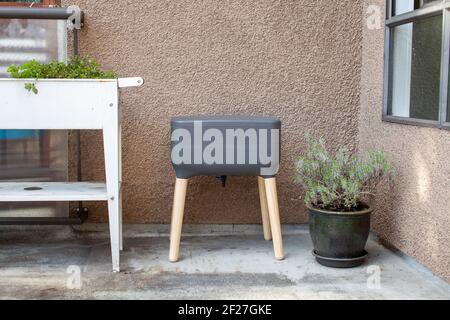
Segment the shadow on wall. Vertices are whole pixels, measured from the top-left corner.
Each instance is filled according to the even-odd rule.
[[[436,169],[442,161],[437,151],[440,147],[435,138],[436,129],[409,127],[403,127],[409,130],[421,130],[420,140],[397,144],[389,150],[397,170],[397,175],[392,189],[380,186],[376,202],[376,211],[373,216],[373,229],[379,232],[379,237],[393,246],[400,249],[409,255],[416,256],[414,252],[430,252],[430,256],[419,255],[418,260],[427,265],[442,259],[450,259],[449,250],[441,246],[443,236],[448,237],[449,219],[446,215],[448,204],[444,203],[447,196],[444,193],[449,191],[442,190],[440,180],[449,180],[449,174]],[[406,154],[410,157],[401,157]]]

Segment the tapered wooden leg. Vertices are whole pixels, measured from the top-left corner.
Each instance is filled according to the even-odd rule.
[[[268,178],[264,180],[265,188],[267,200],[268,208],[271,230],[272,233],[274,250],[276,259],[280,260],[284,259],[284,255],[282,239],[280,220],[279,213],[278,201],[276,185],[276,178]]]
[[[262,217],[264,236],[265,240],[271,240],[272,238],[270,227],[269,215],[268,210],[267,200],[264,182],[264,178],[260,177],[258,177],[258,186],[259,190],[260,204]]]
[[[174,196],[172,216],[170,236],[170,248],[169,259],[172,263],[178,261],[179,257],[179,251],[181,235],[183,219],[187,186],[188,184],[188,179],[181,179],[177,178],[176,180]]]

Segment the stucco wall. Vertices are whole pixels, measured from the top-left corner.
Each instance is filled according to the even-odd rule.
[[[385,192],[384,196],[379,196],[372,222],[374,231],[383,239],[430,268],[435,273],[450,281],[450,218],[449,210],[450,198],[450,131],[382,122],[381,115],[383,88],[383,65],[384,27],[377,30],[369,30],[364,23],[363,32],[363,56],[361,86],[361,103],[359,127],[359,148],[362,153],[371,148],[383,148],[390,154],[397,169],[397,177],[393,189]],[[384,10],[384,0],[365,0],[365,7],[375,4]]]
[[[123,126],[124,218],[126,223],[169,223],[175,175],[170,165],[169,134],[170,116],[204,114],[274,115],[281,117],[283,124],[282,164],[278,182],[281,217],[283,222],[307,222],[303,202],[298,200],[300,193],[293,181],[293,164],[297,154],[304,149],[303,130],[324,135],[333,146],[344,144],[356,150],[358,122],[359,89],[361,54],[361,1],[337,1],[211,0],[200,1],[188,0],[167,1],[155,0],[114,1],[106,0],[80,0],[76,1],[63,1],[63,5],[77,4],[85,11],[85,25],[80,35],[80,54],[88,54],[102,62],[105,66],[114,68],[121,76],[143,76],[146,82],[142,88],[123,90],[121,105],[123,112]],[[260,223],[260,217],[256,178],[230,178],[225,190],[212,178],[194,178],[188,189],[186,221],[198,223]],[[87,132],[82,134],[83,178],[88,180],[103,179],[103,161],[101,140],[99,133]],[[98,204],[90,205],[92,221],[106,221],[105,206]]]

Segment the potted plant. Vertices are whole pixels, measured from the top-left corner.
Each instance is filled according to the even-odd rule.
[[[313,253],[319,263],[328,267],[346,268],[358,266],[363,263],[367,255],[365,248],[370,229],[370,218],[373,208],[364,200],[373,195],[377,185],[382,181],[388,181],[392,179],[394,171],[384,152],[380,150],[370,151],[366,157],[362,158],[356,155],[350,155],[346,149],[341,148],[333,155],[326,148],[324,139],[316,139],[307,134],[306,138],[308,146],[307,150],[298,160],[296,164],[296,180],[304,189],[304,200],[309,212],[310,219],[309,223],[310,233],[314,247]]]

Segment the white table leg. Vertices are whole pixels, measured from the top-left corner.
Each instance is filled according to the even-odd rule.
[[[105,162],[106,182],[108,197],[108,208],[112,258],[113,272],[120,272],[120,227],[121,223],[120,216],[119,173],[120,175],[119,163],[119,139],[117,105],[110,107],[111,114],[109,114],[103,129],[104,151]]]
[[[122,150],[122,127],[123,126],[119,125],[119,157],[118,155],[119,163],[119,207],[120,227],[120,250],[123,251],[123,221],[122,200]]]

